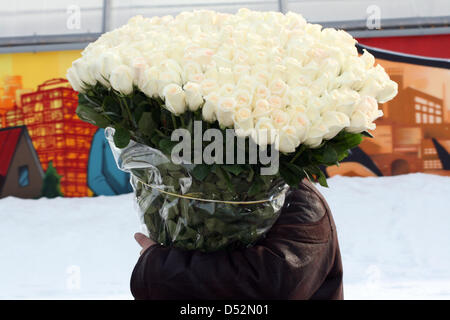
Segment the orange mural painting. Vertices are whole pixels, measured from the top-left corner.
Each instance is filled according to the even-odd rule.
[[[12,127],[26,125],[29,134],[42,166],[45,172],[51,160],[58,173],[62,176],[61,183],[61,191],[65,196],[70,197],[89,196],[90,192],[87,185],[87,176],[86,172],[91,140],[97,128],[79,120],[75,113],[78,102],[77,93],[73,90],[65,79],[60,78],[48,80],[38,86],[37,90],[21,94],[15,101],[21,101],[12,107],[4,108],[3,121],[6,127]],[[15,90],[21,90],[20,77],[7,77],[5,81],[15,80],[13,89],[8,92],[15,97]]]
[[[396,98],[380,106],[383,111],[384,116],[376,120],[377,128],[374,132],[374,138],[366,138],[356,151],[357,155],[350,156],[344,164],[339,167],[334,166],[327,168],[328,175],[366,176],[395,175],[420,172],[450,176],[449,160],[450,144],[450,105],[449,96],[450,70],[443,68],[408,63],[377,59],[377,63],[381,64],[385,68],[391,79],[398,83],[399,92]],[[363,155],[371,159],[371,165],[367,165]]]

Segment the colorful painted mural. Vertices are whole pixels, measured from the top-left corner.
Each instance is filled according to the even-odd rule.
[[[80,51],[70,51],[0,54],[0,198],[10,195],[27,198],[36,198],[43,194],[45,181],[44,172],[58,177],[58,189],[65,197],[74,197],[100,195],[113,195],[131,192],[128,175],[117,169],[110,149],[106,142],[103,131],[78,119],[75,113],[77,102],[77,94],[63,77],[72,61],[79,57]],[[418,63],[409,59],[391,58],[383,54],[377,61],[386,68],[391,78],[399,84],[399,94],[395,99],[381,106],[385,116],[378,120],[374,138],[368,138],[338,167],[326,168],[327,175],[370,176],[395,175],[413,172],[423,172],[450,176],[450,103],[449,96],[450,70],[437,65]]]
[[[374,139],[366,138],[360,146],[354,150],[351,156],[342,165],[327,168],[328,175],[370,176],[393,175],[421,172],[450,176],[450,102],[449,97],[450,69],[412,63],[408,57],[399,56],[395,60],[404,60],[405,62],[377,59],[378,63],[382,65],[390,75],[391,79],[397,82],[399,86],[399,92],[396,98],[389,102],[381,105],[384,116],[376,120],[377,128],[374,132]],[[426,64],[433,64],[433,60],[426,60]]]
[[[1,71],[8,70],[15,72],[23,72],[19,75],[3,74],[0,86],[0,129],[6,133],[11,128],[23,128],[32,143],[31,147],[36,155],[42,172],[46,172],[50,163],[60,177],[60,192],[67,197],[76,197],[98,195],[112,195],[131,192],[131,187],[128,182],[128,175],[117,169],[111,152],[107,146],[103,131],[89,124],[78,119],[75,113],[77,105],[77,94],[63,77],[67,69],[75,58],[72,51],[25,54],[21,53],[5,55],[0,55]],[[0,161],[2,168],[0,175],[0,197],[10,195],[28,198],[38,197],[41,193],[41,187],[35,187],[33,192],[24,193],[18,182],[14,184],[14,188],[9,184],[4,183],[9,173],[6,163],[11,156],[5,146],[0,142]],[[16,65],[25,62],[30,65],[29,58],[34,62],[31,70]],[[32,185],[38,185],[37,178],[30,177]],[[49,69],[46,64],[49,60],[58,61],[50,64]],[[9,150],[16,147],[10,145]],[[28,85],[28,89],[23,88]]]

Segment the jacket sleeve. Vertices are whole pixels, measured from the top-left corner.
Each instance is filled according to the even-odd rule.
[[[337,243],[333,230],[334,226],[327,205],[312,185],[303,182],[299,189],[289,193],[279,218],[265,237],[252,247],[232,250],[225,250],[212,253],[203,253],[196,251],[186,251],[174,248],[155,245],[146,250],[138,260],[131,278],[131,292],[136,299],[309,299],[322,287],[335,262]]]

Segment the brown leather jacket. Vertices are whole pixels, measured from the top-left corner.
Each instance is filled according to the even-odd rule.
[[[297,190],[290,191],[286,198],[285,205],[277,221],[264,238],[252,247],[235,250],[225,250],[212,253],[204,253],[154,245],[147,249],[140,257],[133,271],[131,281],[131,292],[136,299],[314,299],[343,299],[342,272],[342,265],[335,225],[329,208],[323,197],[311,183],[304,181]]]

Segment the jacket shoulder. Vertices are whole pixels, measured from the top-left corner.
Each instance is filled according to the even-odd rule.
[[[322,219],[330,210],[323,196],[311,182],[305,180],[300,183],[298,187],[289,191],[286,197],[284,206],[282,210],[282,214],[283,220],[287,219],[290,221],[283,221],[283,223],[287,223],[294,224],[299,223],[304,224],[315,223]]]

